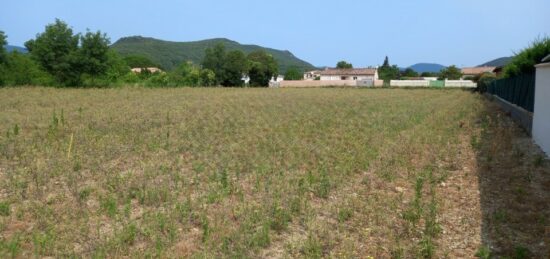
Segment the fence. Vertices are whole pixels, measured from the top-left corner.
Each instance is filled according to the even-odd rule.
[[[443,81],[433,80],[390,80],[390,87],[428,87],[445,88],[443,87],[450,88],[474,88],[478,85],[476,83],[469,80],[447,80]]]
[[[497,96],[530,112],[534,111],[535,83],[535,74],[526,74],[521,76],[510,78],[496,80],[490,83],[487,87],[487,92]]]

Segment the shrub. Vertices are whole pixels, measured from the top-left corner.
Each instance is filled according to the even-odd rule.
[[[521,74],[532,74],[536,71],[534,65],[541,63],[543,58],[550,54],[550,37],[544,37],[542,38],[538,38],[533,41],[530,46],[517,53],[509,64],[504,67],[504,77],[512,77],[517,76]]]

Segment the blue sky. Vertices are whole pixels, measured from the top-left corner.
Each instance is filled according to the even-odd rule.
[[[226,1],[216,0],[146,0],[7,0],[0,10],[0,30],[7,32],[9,44],[22,46],[24,42],[44,30],[44,26],[58,18],[67,22],[77,32],[100,30],[108,34],[112,42],[124,36],[139,35],[174,41],[189,41],[220,37],[228,38],[242,43],[255,44],[278,49],[289,50],[297,56],[317,66],[334,65],[340,60],[348,60],[356,67],[381,64],[385,55],[389,56],[391,63],[404,67],[420,62],[432,62],[446,65],[473,66],[495,58],[510,55],[526,46],[538,36],[550,35],[550,0],[388,0],[382,1],[360,0],[318,1],[308,0],[285,0],[277,1],[243,0]]]

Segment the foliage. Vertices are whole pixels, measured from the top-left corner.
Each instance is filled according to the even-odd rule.
[[[215,85],[232,86],[243,86],[242,76],[247,72],[247,62],[245,54],[243,52],[236,50],[226,53],[225,46],[221,44],[218,44],[212,48],[205,49],[205,56],[202,62],[202,67],[213,72],[215,76]]]
[[[44,32],[37,35],[36,39],[27,41],[25,44],[31,55],[44,69],[54,77],[59,84],[66,86],[80,86],[84,80],[91,78],[100,77],[104,76],[108,70],[109,50],[109,40],[106,35],[99,32],[93,33],[88,31],[85,35],[74,34],[71,28],[63,21],[56,19],[54,23],[47,25]]]
[[[246,72],[248,67],[246,55],[243,52],[238,50],[234,50],[227,53],[227,55],[224,63],[222,72],[223,80],[221,81],[221,85],[226,86],[242,86],[244,82],[243,83],[242,77]]]
[[[190,61],[182,64],[177,68],[168,74],[171,86],[194,86],[192,87],[201,86],[211,86],[215,85],[216,81],[215,75],[213,71],[209,69],[202,69],[193,65]]]
[[[388,57],[386,56],[384,60],[383,65],[378,69],[379,77],[382,81],[383,79],[387,84],[390,80],[399,79],[400,74],[400,70],[397,65],[390,65]]]
[[[547,37],[539,38],[535,39],[529,46],[521,51],[515,55],[510,63],[504,67],[504,77],[512,77],[517,76],[521,74],[531,74],[535,73],[535,69],[534,65],[541,63],[543,58],[550,55],[550,37],[546,36]]]
[[[353,65],[352,64],[345,61],[341,61],[337,63],[336,68],[341,69],[349,69],[353,68]]]
[[[244,45],[237,42],[226,39],[214,39],[192,42],[172,42],[149,38],[137,36],[133,37],[122,38],[110,47],[124,56],[135,55],[146,56],[155,62],[160,64],[163,69],[169,71],[175,68],[184,62],[191,61],[195,64],[201,64],[205,56],[205,50],[220,44],[224,45],[227,52],[235,50],[242,51],[246,55],[254,51],[263,50],[272,55],[278,63],[278,70],[283,73],[289,68],[294,66],[304,71],[315,70],[314,66],[294,56],[291,52],[284,50],[277,50],[254,45]]]
[[[416,71],[411,68],[407,68],[406,70],[402,72],[402,76],[405,77],[418,77],[419,75]]]
[[[79,35],[74,35],[72,29],[63,21],[56,19],[55,23],[47,25],[44,32],[37,35],[36,39],[30,40],[25,43],[26,48],[28,49],[32,57],[49,73],[61,84],[66,85],[80,85],[80,69],[78,65],[79,58],[77,54],[79,41]]]
[[[225,80],[224,76],[225,72],[226,52],[224,44],[218,44],[211,48],[207,48],[205,51],[204,58],[202,61],[202,66],[213,71],[216,75],[216,83],[221,84]]]
[[[269,81],[274,77],[278,76],[278,70],[277,61],[273,57],[273,56],[264,51],[256,51],[248,54],[248,68],[249,66],[248,74],[250,78],[250,86],[260,86],[265,87],[269,86]]]
[[[109,47],[110,42],[106,35],[98,31],[98,32],[93,33],[89,31],[87,33],[80,37],[80,46],[78,54],[79,58],[79,67],[81,68],[81,72],[89,75],[93,77],[96,76],[104,75],[109,68],[108,64],[109,56]]]
[[[420,74],[420,77],[437,77],[439,76],[438,73],[430,72],[424,72]]]
[[[129,56],[125,56],[123,59],[130,68],[140,68],[155,67],[159,67],[160,69],[160,66],[152,61],[148,58],[144,56],[136,55],[131,55]]]
[[[7,41],[6,39],[7,37],[3,31],[0,31],[0,65],[6,63],[7,59],[7,52],[5,48],[6,44],[7,46]]]
[[[498,78],[493,74],[491,73],[482,73],[484,74],[477,75],[472,79],[474,80],[472,81],[477,82],[477,90],[481,92],[486,92],[487,90],[487,88],[490,84],[492,82]]]
[[[284,76],[284,80],[302,80],[303,78],[303,73],[299,68],[295,67],[291,67],[285,72]]]
[[[3,66],[2,71],[4,81],[6,85],[14,86],[25,85],[41,85],[45,86],[53,84],[53,79],[47,72],[43,71],[39,65],[27,55],[15,51],[7,55],[8,62]]]
[[[446,80],[444,79],[451,80],[458,80],[462,77],[462,73],[461,70],[454,65],[452,65],[448,67],[441,70],[439,76],[438,80]]]

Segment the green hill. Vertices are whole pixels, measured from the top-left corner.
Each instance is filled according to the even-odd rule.
[[[278,61],[280,74],[290,67],[295,66],[304,70],[314,70],[314,66],[294,56],[291,52],[272,49],[254,45],[244,45],[237,42],[222,38],[205,40],[192,42],[173,42],[138,36],[124,37],[110,46],[117,51],[123,56],[138,55],[144,56],[161,65],[163,69],[170,70],[185,61],[191,61],[196,64],[200,64],[204,56],[204,52],[206,48],[212,47],[219,43],[223,43],[227,50],[240,50],[247,53],[257,50],[264,50],[272,55]]]

